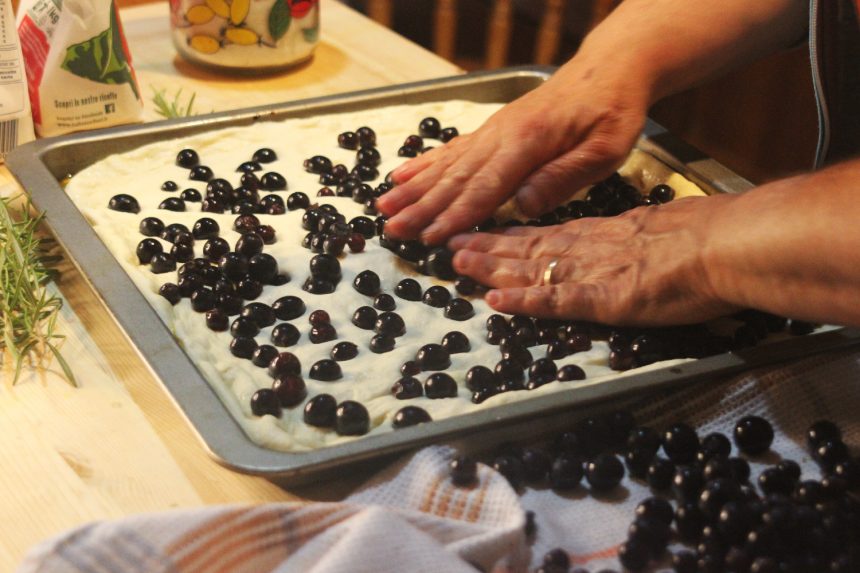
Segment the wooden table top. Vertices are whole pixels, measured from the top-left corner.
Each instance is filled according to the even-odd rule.
[[[12,571],[32,544],[85,522],[182,507],[186,508],[212,504],[295,500],[297,496],[265,480],[235,473],[212,461],[185,420],[79,274],[65,262],[58,287],[65,301],[58,329],[67,337],[62,350],[78,379],[80,388],[71,388],[54,369],[28,373],[13,388],[8,361],[0,371],[0,479],[0,571]],[[121,16],[146,104],[145,120],[159,119],[150,100],[154,90],[196,95],[195,109],[199,112],[219,111],[446,76],[462,72],[457,67],[335,1],[322,0],[321,42],[311,62],[286,73],[260,78],[223,77],[194,67],[177,57],[169,38],[167,1],[123,9]],[[5,167],[0,167],[0,193],[13,196],[20,190]],[[310,489],[310,495],[335,498],[342,494],[343,484]]]

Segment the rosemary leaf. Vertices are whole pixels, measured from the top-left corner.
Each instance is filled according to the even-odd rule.
[[[194,115],[192,109],[196,97],[196,93],[192,93],[186,105],[182,106],[182,89],[180,88],[176,91],[171,100],[168,100],[165,89],[157,89],[151,86],[153,93],[152,101],[156,108],[156,113],[168,119],[174,118],[187,117]]]
[[[53,357],[60,366],[65,377],[72,385],[76,385],[75,378],[67,363],[60,354],[58,345],[65,337],[55,332],[58,313],[62,306],[62,300],[47,291],[46,285],[57,272],[50,266],[58,260],[46,250],[52,243],[38,236],[37,230],[44,218],[43,214],[33,215],[29,201],[24,203],[15,221],[10,212],[11,199],[0,197],[0,327],[2,334],[0,341],[0,364],[7,355],[15,362],[13,384],[19,380],[25,364],[35,367],[44,367],[47,361]]]

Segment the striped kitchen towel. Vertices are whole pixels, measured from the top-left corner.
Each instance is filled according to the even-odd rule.
[[[343,503],[301,502],[258,505],[224,506],[138,515],[115,521],[96,522],[43,542],[30,551],[18,573],[217,573],[304,572],[327,573],[392,571],[474,573],[475,567],[500,573],[524,569],[527,559],[524,530],[524,513],[514,492],[503,477],[483,465],[479,470],[479,482],[471,488],[455,488],[448,478],[448,464],[452,450],[441,445],[420,451],[409,459],[388,468]]]
[[[617,553],[639,502],[653,494],[643,482],[627,478],[609,495],[592,495],[586,484],[567,493],[555,492],[544,484],[515,492],[501,475],[485,465],[479,465],[479,482],[471,488],[453,487],[447,467],[453,450],[443,445],[424,449],[383,471],[343,502],[329,503],[316,502],[217,507],[142,515],[84,526],[38,545],[27,556],[18,573],[228,573],[293,572],[332,573],[355,572],[522,572],[536,569],[548,549],[563,548],[574,566],[591,571],[619,571]],[[720,383],[694,384],[683,390],[641,397],[624,405],[633,409],[638,423],[660,428],[680,420],[695,425],[701,435],[718,431],[730,436],[735,422],[744,415],[757,414],[771,420],[777,435],[767,456],[750,459],[753,479],[767,466],[787,457],[800,463],[805,480],[821,477],[805,446],[805,430],[816,420],[829,419],[841,426],[844,440],[856,455],[860,442],[860,353],[851,351],[814,356],[783,367],[750,372]],[[534,512],[534,536],[526,537],[526,511]],[[671,571],[667,557],[651,570]],[[594,412],[576,410],[571,417],[571,423]]]

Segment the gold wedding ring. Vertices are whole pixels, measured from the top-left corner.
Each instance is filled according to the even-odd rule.
[[[556,267],[558,263],[558,259],[552,259],[547,265],[543,273],[540,285],[541,286],[551,285],[553,272]]]

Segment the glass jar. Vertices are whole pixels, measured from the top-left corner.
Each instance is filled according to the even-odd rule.
[[[294,65],[310,58],[318,41],[320,14],[319,0],[170,0],[172,40],[179,54],[191,62],[225,70],[255,72],[275,71]]]

